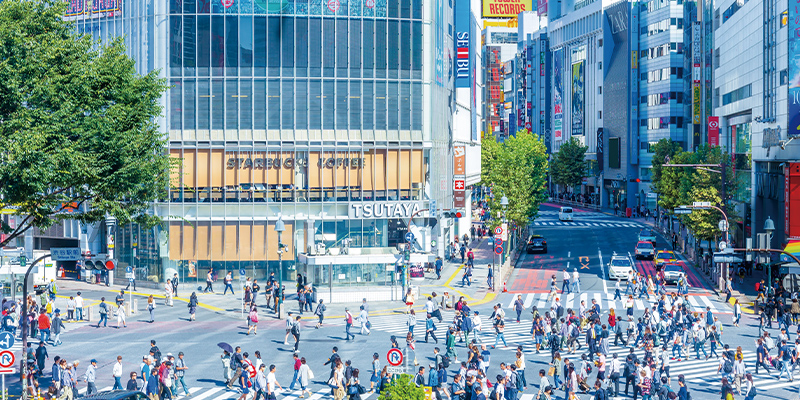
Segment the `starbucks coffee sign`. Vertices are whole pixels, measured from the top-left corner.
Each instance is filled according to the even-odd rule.
[[[289,157],[285,158],[277,157],[272,158],[268,157],[264,158],[257,157],[253,158],[249,157],[232,157],[227,159],[226,168],[231,169],[293,169],[297,166],[303,168],[307,167],[310,164],[308,158],[299,158]],[[320,168],[332,169],[347,168],[356,169],[365,167],[365,158],[353,157],[332,157],[328,158],[319,158],[315,164]]]
[[[352,219],[371,219],[394,218],[409,218],[417,211],[421,210],[420,203],[414,202],[376,202],[372,203],[350,203],[348,210],[348,216]]]

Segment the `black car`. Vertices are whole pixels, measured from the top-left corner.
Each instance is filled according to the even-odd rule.
[[[528,239],[526,249],[527,253],[531,254],[538,251],[540,252],[547,253],[547,244],[546,240],[543,236],[539,235],[531,235]]]
[[[149,400],[146,394],[140,391],[114,390],[109,391],[103,391],[86,396],[82,397],[82,399],[100,400]]]

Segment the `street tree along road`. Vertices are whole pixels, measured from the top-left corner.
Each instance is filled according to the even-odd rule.
[[[582,146],[575,137],[571,137],[570,140],[560,146],[559,151],[554,155],[554,159],[551,166],[551,174],[553,183],[568,187],[573,187],[581,184],[583,176],[586,176],[586,167],[585,154],[588,148],[587,146]]]
[[[137,75],[133,60],[127,56],[122,37],[107,46],[99,45],[88,35],[77,34],[72,23],[64,20],[67,3],[54,0],[32,1],[12,0],[0,3],[0,111],[0,146],[3,150],[0,160],[0,207],[4,212],[18,215],[15,229],[3,223],[2,232],[6,234],[0,245],[4,246],[32,227],[44,229],[63,219],[77,219],[84,223],[101,221],[108,215],[114,216],[121,225],[135,221],[147,227],[159,222],[158,218],[146,215],[145,210],[152,201],[165,198],[173,163],[164,151],[165,135],[159,131],[156,120],[162,111],[158,102],[167,86],[156,70],[144,76]]]
[[[535,216],[543,197],[546,186],[546,178],[548,170],[548,164],[545,145],[539,135],[529,133],[525,130],[519,130],[515,137],[510,137],[500,144],[492,140],[482,141],[482,185],[492,187],[494,198],[489,200],[489,205],[492,215],[496,217],[498,212],[503,210],[500,202],[501,196],[506,196],[509,202],[506,212],[506,218],[520,226],[525,226],[530,218]]]

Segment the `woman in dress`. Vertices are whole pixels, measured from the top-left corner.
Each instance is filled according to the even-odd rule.
[[[147,308],[149,312],[150,316],[150,321],[148,322],[153,323],[154,321],[155,305],[155,301],[153,295],[148,296],[147,304]]]
[[[341,360],[337,360],[336,368],[335,369],[333,378],[336,384],[336,386],[333,391],[334,400],[341,400],[346,396],[346,391],[344,385],[345,384],[344,367]]]
[[[172,284],[170,280],[166,280],[164,288],[165,288],[165,306],[173,306],[173,288]]]
[[[312,394],[312,390],[308,389],[309,384],[314,377],[313,372],[307,364],[305,357],[300,357],[301,365],[298,371],[300,387],[301,387],[301,393],[299,398],[303,398],[305,393],[308,392],[310,398]]]
[[[126,315],[124,307],[124,302],[125,301],[121,302],[116,311],[117,321],[117,328],[119,328],[122,323],[123,327],[127,327],[126,322]]]
[[[414,356],[414,364],[415,366],[419,365],[417,361],[415,349],[415,338],[414,338],[412,333],[408,332],[406,337],[407,347],[409,350],[409,354],[413,352]]]
[[[411,288],[409,288],[406,293],[405,299],[406,309],[406,313],[410,313],[412,308],[413,307],[415,298]]]

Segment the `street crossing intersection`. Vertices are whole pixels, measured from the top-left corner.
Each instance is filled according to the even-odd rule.
[[[607,313],[610,308],[614,308],[617,315],[624,316],[627,298],[623,293],[623,300],[614,300],[614,293],[598,293],[562,294],[558,294],[561,304],[565,310],[571,308],[577,313],[580,307],[580,302],[584,301],[587,307],[591,306],[591,300],[595,299],[603,312]],[[518,295],[521,295],[525,306],[529,313],[531,306],[536,306],[540,313],[549,310],[552,300],[547,300],[549,292],[543,293],[510,293],[500,298],[499,302],[507,310],[509,315],[513,313],[513,307]],[[689,294],[689,311],[704,312],[708,306],[714,314],[731,314],[731,310],[721,302],[716,300],[717,297]],[[654,295],[650,297],[654,300],[638,299],[634,296],[634,310],[641,311],[647,308],[652,309],[658,302]]]

